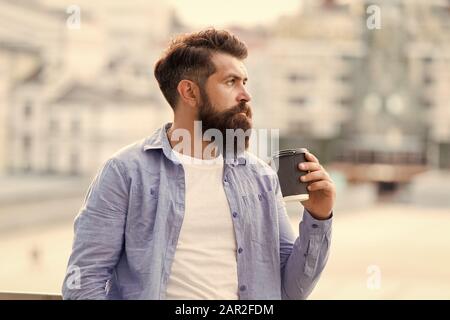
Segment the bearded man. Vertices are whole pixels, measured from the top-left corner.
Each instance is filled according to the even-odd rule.
[[[335,199],[335,187],[329,176],[314,155],[306,153],[307,162],[299,164],[298,170],[308,171],[304,178],[309,184],[310,199],[303,203],[305,209],[299,227],[299,237],[295,237],[287,212],[276,173],[270,167],[247,150],[252,126],[251,96],[246,88],[248,77],[244,61],[248,54],[246,45],[235,36],[224,30],[207,29],[175,38],[155,65],[154,73],[162,93],[173,110],[173,121],[165,124],[152,135],[120,150],[107,161],[91,183],[84,204],[75,220],[75,236],[67,273],[62,290],[65,299],[306,299],[315,286],[328,260],[331,237],[332,210]],[[236,131],[241,132],[230,139],[226,136]]]

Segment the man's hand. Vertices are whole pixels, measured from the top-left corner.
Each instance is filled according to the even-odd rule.
[[[318,159],[312,154],[306,151],[305,158],[309,162],[299,163],[298,168],[303,171],[309,171],[309,173],[299,178],[303,182],[308,182],[309,200],[302,202],[303,206],[310,212],[313,217],[319,220],[328,219],[331,215],[332,208],[333,208],[336,196],[336,190],[334,184],[326,170],[321,166]]]

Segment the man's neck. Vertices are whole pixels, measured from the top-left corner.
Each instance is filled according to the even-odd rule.
[[[174,120],[171,126],[167,131],[167,134],[171,147],[181,154],[200,159],[215,159],[218,155],[217,148],[213,148],[213,142],[207,141],[203,141],[203,135],[200,127],[194,125],[194,121],[187,121],[183,122]],[[187,140],[183,141],[186,135],[188,136]]]

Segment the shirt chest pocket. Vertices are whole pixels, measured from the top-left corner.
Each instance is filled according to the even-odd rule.
[[[141,247],[149,244],[153,237],[154,229],[159,198],[159,180],[149,182],[149,184],[135,183],[131,188],[131,193],[129,199],[129,206],[126,230],[128,236],[127,239],[134,246]]]

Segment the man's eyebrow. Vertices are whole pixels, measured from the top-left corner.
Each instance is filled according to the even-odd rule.
[[[226,79],[232,77],[239,79],[243,79],[244,81],[248,81],[248,77],[246,77],[242,78],[241,76],[235,73],[228,73],[230,74],[226,74],[224,77],[224,79]]]

